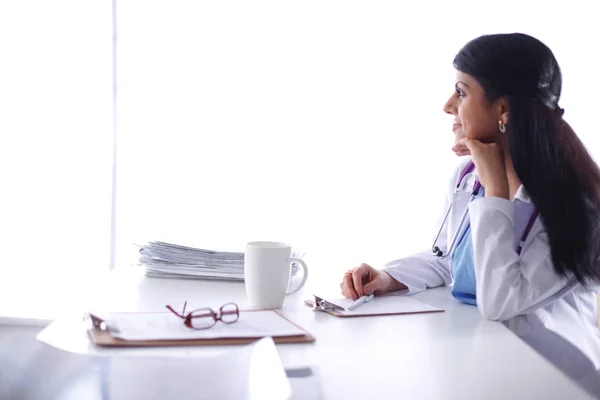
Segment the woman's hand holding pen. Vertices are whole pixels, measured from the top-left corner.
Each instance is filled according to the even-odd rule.
[[[364,263],[358,267],[346,272],[340,287],[344,296],[355,300],[365,295],[376,294],[380,294],[392,291],[406,289],[405,285],[397,281],[387,273],[376,269]]]
[[[509,185],[506,170],[504,153],[500,145],[496,143],[485,143],[475,140],[467,138],[462,138],[455,143],[452,149],[458,156],[470,155],[476,167],[479,179],[485,190],[486,197],[499,197],[509,199]]]

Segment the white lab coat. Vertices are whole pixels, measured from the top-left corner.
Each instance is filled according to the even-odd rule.
[[[556,274],[553,268],[547,234],[540,218],[536,220],[525,242],[520,257],[515,251],[514,217],[519,201],[532,203],[523,186],[518,191],[513,201],[499,198],[480,198],[468,203],[475,176],[465,177],[465,185],[455,193],[459,177],[471,159],[466,158],[455,171],[449,185],[444,212],[454,198],[452,211],[436,245],[447,248],[462,214],[468,204],[472,236],[477,292],[477,306],[482,315],[489,319],[500,321],[532,347],[600,399],[600,332],[598,328],[596,298],[597,287],[584,287],[573,278],[567,279]],[[430,249],[420,253],[388,263],[383,269],[407,287],[410,295],[428,288],[452,284],[451,257],[441,259],[433,256]]]

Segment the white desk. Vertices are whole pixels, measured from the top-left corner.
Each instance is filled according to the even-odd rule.
[[[451,297],[448,288],[438,288],[416,295],[417,299],[447,309],[442,313],[341,319],[312,310],[302,302],[309,295],[300,293],[288,298],[283,308],[284,314],[317,337],[313,344],[284,344],[277,347],[285,367],[317,366],[325,399],[385,399],[390,398],[423,399],[583,399],[590,398],[575,384],[499,323],[483,320],[475,307],[461,304]],[[99,282],[96,287],[100,295],[88,304],[96,311],[164,311],[167,303],[179,308],[187,299],[189,308],[204,306],[218,307],[227,301],[236,301],[242,308],[246,303],[243,283],[148,279],[138,272],[113,272],[107,282]],[[213,347],[110,349],[97,348],[89,342],[78,315],[70,319],[58,320],[49,325],[37,338],[62,349],[82,353],[160,354],[202,356],[218,350]]]

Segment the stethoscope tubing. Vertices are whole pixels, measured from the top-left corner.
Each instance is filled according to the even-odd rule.
[[[457,245],[459,235],[462,231],[469,209],[468,204],[472,202],[478,195],[482,187],[478,179],[476,179],[467,205],[461,216],[458,226],[455,231],[449,246],[445,252],[440,249],[436,244],[445,226],[451,210],[454,204],[454,198],[448,208],[440,225],[440,227],[434,239],[432,247],[432,254],[439,258],[444,259],[452,255]],[[534,210],[529,220],[525,230],[517,248],[517,255],[521,253],[523,247],[527,237],[538,215],[538,211]],[[474,163],[470,162],[461,175],[455,191],[455,194],[459,192],[463,183],[468,175],[472,175],[472,171],[474,170]]]

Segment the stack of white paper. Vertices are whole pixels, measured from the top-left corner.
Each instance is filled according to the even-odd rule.
[[[233,280],[244,281],[244,252],[219,251],[202,249],[156,241],[151,241],[140,248],[139,264],[145,266],[147,277],[169,278]],[[292,268],[292,276],[296,273],[299,267],[293,263]],[[304,255],[294,252],[293,257],[300,257]]]

